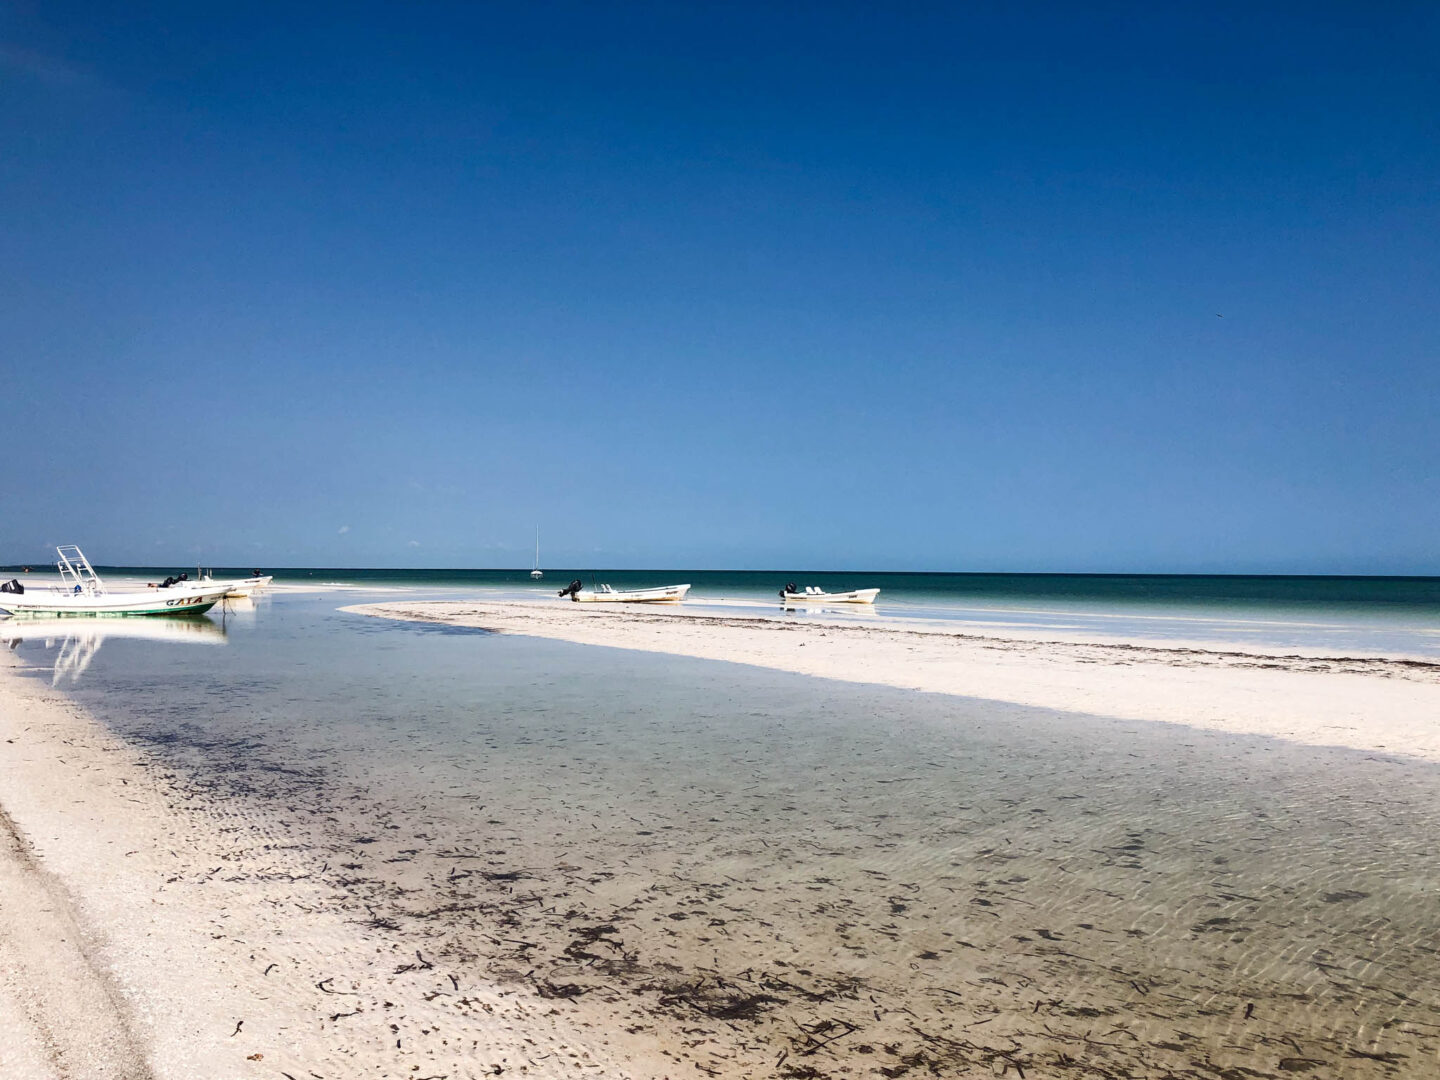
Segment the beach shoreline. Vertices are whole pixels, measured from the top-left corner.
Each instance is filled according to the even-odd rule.
[[[929,628],[808,619],[802,623],[472,601],[365,605],[334,631],[375,658],[439,650],[492,669],[531,655],[518,695],[402,727],[377,743],[423,695],[319,743],[274,737],[247,706],[215,715],[118,702],[117,727],[22,669],[21,653],[0,660],[0,804],[15,840],[0,849],[0,897],[35,897],[37,874],[55,899],[0,933],[11,979],[0,983],[0,1019],[22,1033],[0,1052],[6,1079],[316,1076],[749,1077],[917,1076],[959,1069],[1050,1075],[1159,1075],[1196,1060],[1290,1071],[1343,1061],[1367,1079],[1433,1055],[1439,1002],[1413,988],[1425,968],[1423,904],[1436,784],[1427,726],[1438,683],[1426,665],[1095,643],[1021,641]],[[114,1045],[132,1047],[128,1073],[46,1033],[86,1030],[85,992],[110,1003]],[[668,696],[643,708],[563,677],[599,669]],[[405,633],[410,620],[504,635]],[[22,933],[33,945],[21,964],[11,961]]]
[[[460,1059],[474,1075],[573,1076],[579,1071],[636,1079],[661,1074],[668,1062],[638,1039],[586,1040],[576,1017],[557,1015],[532,988],[499,985],[429,963],[408,962],[402,944],[350,917],[333,902],[334,887],[303,844],[288,842],[282,822],[257,817],[184,783],[173,766],[107,730],[62,693],[20,673],[10,657],[0,662],[0,988],[0,1074],[7,1080],[178,1080],[262,1076],[409,1076],[443,1073]],[[458,1026],[469,1036],[464,1047],[430,1035]],[[608,1052],[611,1043],[626,1044],[624,1061]]]
[[[1308,746],[1338,746],[1440,762],[1440,663],[1413,657],[1346,656],[1205,642],[999,634],[911,620],[849,621],[810,616],[801,621],[654,607],[632,608],[545,602],[464,600],[387,602],[345,606],[344,612],[752,665],[828,679],[973,698],[1126,720],[1171,723],[1227,733],[1271,736]]]

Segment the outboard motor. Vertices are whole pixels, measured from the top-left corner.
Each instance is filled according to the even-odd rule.
[[[577,579],[571,582],[566,588],[559,591],[558,596],[562,598],[578,593],[582,589],[583,585],[581,581]]]
[[[793,583],[787,583],[779,594],[783,600],[788,594],[794,594],[798,591],[796,585]]]
[[[0,585],[0,592],[15,594],[23,594],[25,590],[23,585],[15,578],[10,581]]]

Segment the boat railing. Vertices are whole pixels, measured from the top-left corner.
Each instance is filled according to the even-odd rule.
[[[105,594],[104,584],[78,546],[73,545],[57,546],[57,567],[62,581],[58,592],[97,596]]]

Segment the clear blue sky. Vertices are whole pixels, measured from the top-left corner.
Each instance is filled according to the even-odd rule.
[[[526,566],[538,522],[547,566],[1440,573],[1440,8],[1433,4],[993,4],[91,5],[0,2],[0,562],[39,561],[71,541],[102,563],[390,566]]]

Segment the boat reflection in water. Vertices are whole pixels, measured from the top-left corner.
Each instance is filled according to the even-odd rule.
[[[205,616],[182,619],[86,619],[66,618],[44,619],[0,619],[0,641],[10,648],[16,648],[23,642],[42,642],[46,649],[57,648],[51,684],[57,686],[66,679],[73,683],[84,673],[105,640],[126,638],[191,644],[222,645],[226,643],[226,630],[223,624]]]

